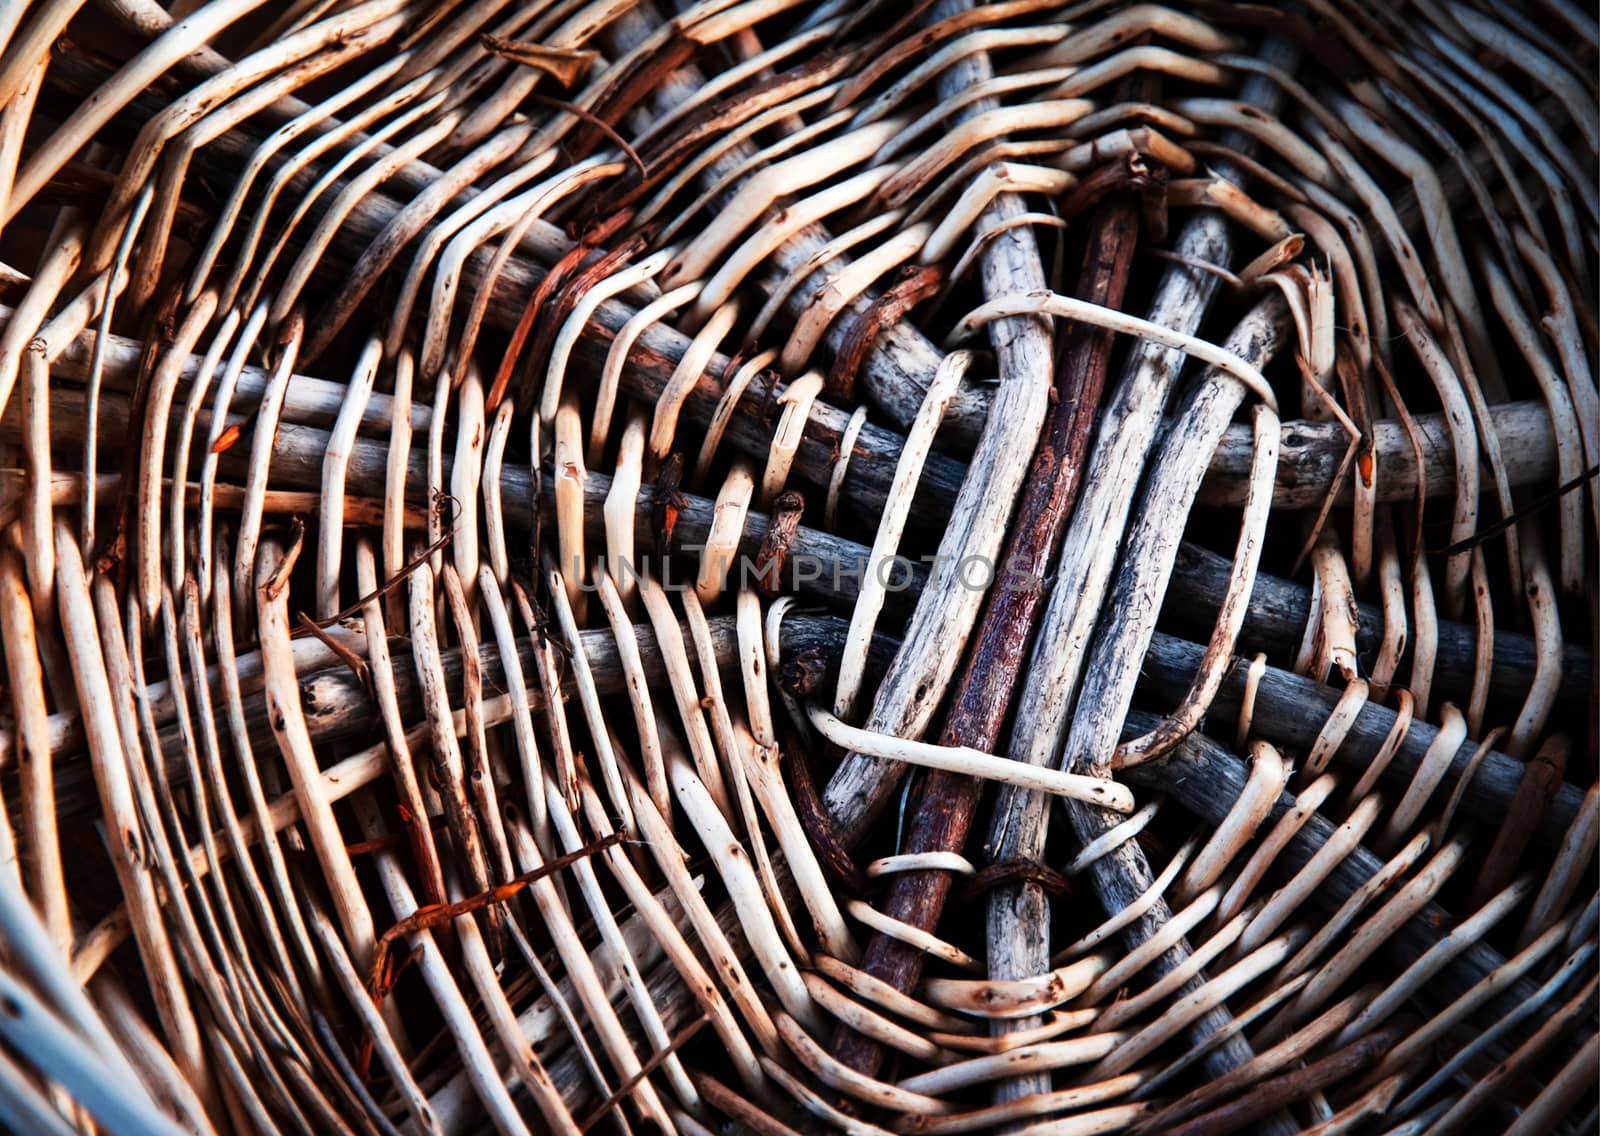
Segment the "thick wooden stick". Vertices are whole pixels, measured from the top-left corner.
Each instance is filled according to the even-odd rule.
[[[1308,509],[1320,506],[1346,454],[1350,438],[1338,422],[1285,421],[1280,432],[1280,463],[1273,496],[1274,509]],[[1504,449],[1508,479],[1513,488],[1536,486],[1554,490],[1557,483],[1557,461],[1548,411],[1540,401],[1501,403],[1491,408],[1490,419]],[[1243,507],[1251,458],[1251,431],[1246,423],[1230,427],[1213,453],[1196,504],[1214,506]],[[1381,502],[1410,502],[1415,496],[1419,469],[1415,452],[1400,421],[1384,419],[1373,422],[1370,437],[1380,474],[1377,499]],[[1429,499],[1454,496],[1456,481],[1445,416],[1439,413],[1416,416]],[[1348,504],[1352,491],[1348,482],[1341,487],[1338,502]]]
[[[1248,393],[1242,384],[1216,371],[1210,372],[1183,399],[1181,415],[1160,444],[1104,615],[1095,635],[1061,765],[1108,776],[1122,720],[1130,706],[1139,666],[1155,624],[1192,503],[1197,471]],[[1279,351],[1288,330],[1287,308],[1279,294],[1271,293],[1253,308],[1228,340],[1228,347],[1260,368]]]
[[[1028,469],[1016,455],[1034,452],[1048,407],[1052,352],[1049,322],[1035,315],[999,321],[989,329],[1000,367],[1001,383],[938,550],[939,558],[905,632],[902,648],[875,697],[866,728],[912,738],[921,736],[944,695],[975,623],[982,594],[960,575],[969,559],[992,565],[998,558],[1005,529]],[[824,802],[847,838],[855,841],[888,801],[902,770],[879,759],[851,753],[838,765],[824,792]],[[1005,229],[984,248],[981,285],[986,299],[1047,288],[1030,228]],[[941,81],[940,90],[946,97],[981,79],[989,70],[986,56],[973,56],[956,65]],[[995,228],[1025,209],[1014,194],[1001,194],[984,210],[982,226]],[[961,0],[935,5],[931,18],[961,10]]]
[[[1275,744],[1305,750],[1312,745],[1341,699],[1341,691],[1274,667],[1267,667],[1257,688],[1252,719],[1254,732]],[[1492,749],[1484,755],[1462,798],[1460,807],[1468,814],[1498,826],[1516,793],[1526,765]],[[1158,700],[1176,700],[1188,689],[1203,649],[1198,645],[1157,632],[1144,661],[1140,691]],[[1359,712],[1332,760],[1363,771],[1383,745],[1395,721],[1395,711],[1369,701]],[[1409,782],[1438,733],[1438,728],[1414,720],[1386,769],[1384,778],[1400,785]],[[1583,793],[1576,786],[1564,783],[1552,800],[1535,839],[1549,848],[1558,843],[1580,809]],[[1236,717],[1245,686],[1247,666],[1242,660],[1235,663],[1212,705],[1212,720],[1227,723]],[[1441,784],[1453,786],[1459,781],[1477,748],[1476,741],[1465,739],[1451,759]]]
[[[1061,766],[1091,775],[1109,776],[1111,760],[1133,696],[1142,658],[1151,636],[1195,489],[1194,468],[1202,464],[1248,392],[1242,384],[1213,369],[1184,398],[1181,418],[1165,435],[1156,454],[1123,555],[1121,567],[1088,659],[1082,692],[1071,722]],[[1119,912],[1149,886],[1150,870],[1136,841],[1127,841],[1091,870],[1092,883],[1107,913]],[[1277,352],[1287,329],[1286,306],[1273,294],[1251,310],[1228,340],[1228,348],[1260,368]],[[1070,825],[1083,846],[1111,832],[1120,821],[1099,809],[1074,807],[1074,802],[1064,802]],[[1028,800],[1014,821],[1019,831],[1036,825],[1042,834],[1044,817]],[[1207,1064],[1216,1073],[1247,1058],[1248,1047],[1236,1046]],[[1156,973],[1181,964],[1189,952],[1180,944],[1157,964]],[[1034,837],[1024,837],[1023,847],[1033,847]]]
[[[369,695],[361,678],[343,665],[300,674],[297,679],[306,727],[313,744],[319,747],[341,745],[370,735],[375,725]],[[831,682],[848,624],[835,616],[794,615],[783,622],[783,657]],[[625,693],[627,680],[622,660],[609,629],[595,629],[579,632],[596,686],[602,696]],[[87,774],[80,756],[57,755],[56,798],[58,813],[65,818],[89,806]],[[653,685],[666,682],[666,668],[657,638],[648,623],[634,628],[646,680]],[[393,676],[396,700],[407,720],[421,714],[422,690],[413,666],[396,665]],[[252,745],[271,745],[274,737],[265,697],[257,690],[245,696],[245,718]],[[708,620],[719,666],[732,667],[738,651],[734,616],[719,616]],[[462,699],[464,666],[460,648],[440,651],[445,693],[454,706]],[[480,665],[485,685],[500,690],[506,686],[500,648],[491,641],[479,646]],[[164,725],[159,732],[162,748],[174,764],[170,773],[175,782],[184,776],[182,740],[175,725]],[[869,674],[879,674],[895,647],[894,640],[878,635],[870,647]],[[529,638],[518,639],[518,662],[526,672],[533,668],[536,644]],[[544,702],[536,686],[529,691],[530,707],[539,708]],[[570,695],[577,689],[570,674],[563,678],[563,692]]]
[[[1311,611],[1311,589],[1288,580],[1257,574],[1240,640],[1239,653],[1264,651],[1277,660],[1291,662],[1300,647]],[[1163,603],[1161,625],[1169,631],[1190,636],[1208,635],[1227,586],[1229,562],[1197,544],[1181,544]],[[1467,699],[1476,676],[1476,628],[1470,624],[1439,620],[1437,656],[1434,667],[1434,691],[1439,697]],[[1489,698],[1518,703],[1526,696],[1538,656],[1532,636],[1499,629],[1494,636]],[[1589,698],[1593,676],[1592,657],[1587,647],[1567,641],[1564,645],[1560,698],[1575,701]],[[1384,630],[1383,612],[1377,604],[1358,603],[1356,642],[1364,674],[1381,649]]]
[[[1011,453],[1032,449],[1042,424],[1047,388],[1022,390],[1020,382],[1003,389],[996,408],[963,492],[938,550],[938,557],[905,633],[903,645],[879,690],[865,727],[871,731],[909,737],[920,736],[941,700],[970,634],[982,593],[968,585],[959,574],[971,564],[994,565],[999,553],[1001,539],[1026,467],[1010,460]],[[853,754],[840,765],[826,788],[825,802],[843,830],[858,840],[865,825],[888,804],[898,772],[879,759]]]
[[[1007,522],[1026,467],[1010,461],[1008,453],[1031,449],[1042,425],[1047,390],[1031,380],[1002,392],[1012,397],[1001,399],[957,505],[904,634],[902,647],[875,697],[864,726],[868,731],[915,739],[925,731],[944,696],[973,627],[984,592],[962,576],[976,564],[986,573],[996,563]],[[840,764],[825,789],[824,802],[851,843],[856,842],[889,801],[901,770],[880,758],[852,752]]]

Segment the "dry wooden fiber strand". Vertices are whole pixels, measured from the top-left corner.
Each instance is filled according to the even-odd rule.
[[[155,1133],[1397,1133],[1593,1132],[1600,1103],[1600,687],[1598,683],[1600,22],[1568,1],[1169,6],[1085,0],[684,0],[675,7],[601,0],[37,0],[0,9],[0,1131]]]

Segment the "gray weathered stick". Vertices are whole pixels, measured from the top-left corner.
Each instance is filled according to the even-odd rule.
[[[1278,745],[1305,750],[1312,745],[1339,701],[1341,691],[1274,667],[1267,667],[1258,687],[1252,721],[1254,732]],[[1161,632],[1155,633],[1142,667],[1140,690],[1156,700],[1174,701],[1187,690],[1203,648]],[[1516,792],[1525,764],[1496,751],[1487,752],[1462,797],[1462,810],[1491,824],[1498,824]],[[1332,760],[1362,771],[1382,746],[1396,718],[1395,711],[1370,702],[1360,711]],[[1385,779],[1401,785],[1411,780],[1438,731],[1434,726],[1414,720],[1384,774]],[[1575,786],[1564,783],[1552,801],[1535,839],[1550,847],[1559,842],[1578,811],[1584,794]],[[1226,723],[1236,719],[1247,668],[1241,660],[1231,669],[1212,707],[1212,719]],[[1441,781],[1440,794],[1454,790],[1478,744],[1469,739],[1459,747]]]
[[[998,321],[989,328],[1003,388],[993,407],[996,415],[1009,405],[1008,397],[1019,385],[1053,394],[1053,348],[1050,322],[1034,315]],[[1047,282],[1032,230],[1015,226],[1002,231],[987,244],[980,264],[985,298],[1046,288]],[[862,963],[866,972],[908,992],[915,983],[915,970],[899,974],[890,959],[917,956],[881,933],[871,940]],[[835,1036],[834,1053],[845,1065],[875,1077],[884,1055],[881,1046],[842,1023]],[[957,63],[940,81],[939,94],[946,98],[993,77],[987,54],[979,52]],[[1009,193],[998,196],[982,215],[978,227],[981,234],[1003,224],[1025,211],[1020,196]],[[948,782],[936,774],[925,783],[929,790],[920,800],[917,813],[937,816],[955,807]],[[1021,462],[1022,453],[1050,447],[1050,441],[1023,438],[1028,450],[1008,453],[986,449],[989,438],[987,431],[972,470],[987,452],[1031,475],[1039,466]],[[942,744],[969,744],[988,750],[996,739],[994,730],[981,737],[961,736],[972,724],[956,725],[957,735],[951,735],[952,720],[962,715],[954,709],[948,713]],[[945,0],[934,7],[927,18],[934,22],[971,8],[970,0]],[[985,655],[982,631],[972,666],[981,671],[1002,665]],[[859,755],[849,755],[829,785],[849,785],[847,770],[864,759]],[[996,108],[999,100],[982,98],[963,111],[963,119]],[[954,703],[965,708],[966,680],[958,683]],[[892,897],[884,908],[889,917],[905,921],[905,912],[895,910]],[[1011,687],[1020,653],[1000,683]],[[925,590],[918,606],[918,614],[937,593]],[[1032,527],[1035,518],[1025,515],[1015,518],[1019,526]],[[1033,495],[1024,493],[1021,511],[1025,514]],[[976,796],[975,788],[964,807],[969,815]],[[911,821],[914,835],[918,830],[921,814]],[[958,662],[965,651],[957,649],[951,662]],[[931,701],[940,701],[943,691],[935,691]],[[901,850],[915,850],[915,838]],[[843,799],[835,794],[831,802],[838,805]]]
[[[312,741],[319,746],[333,746],[371,735],[375,719],[367,689],[359,677],[343,666],[299,675],[303,716]],[[784,659],[800,660],[829,677],[844,639],[847,624],[836,616],[794,615],[784,621],[782,629]],[[610,630],[594,629],[579,633],[600,695],[622,694],[626,689],[626,674]],[[56,780],[58,808],[62,816],[74,815],[89,805],[87,774],[78,755],[62,754]],[[395,693],[401,710],[412,717],[421,715],[421,689],[414,669],[400,652],[396,641]],[[646,679],[653,685],[666,683],[665,665],[653,629],[647,624],[634,627]],[[264,695],[257,691],[245,695],[245,719],[253,745],[270,745],[273,737]],[[708,620],[719,666],[732,668],[738,650],[733,616],[718,616]],[[491,641],[481,645],[479,654],[486,691],[497,693],[507,688],[499,648]],[[464,667],[459,647],[441,651],[446,690],[453,705],[461,703]],[[185,777],[182,739],[175,725],[166,724],[158,732],[171,766],[170,774],[175,782]],[[894,640],[879,635],[872,643],[868,673],[879,673],[895,647]],[[525,672],[533,671],[535,647],[531,639],[518,639],[519,660]],[[543,706],[543,698],[536,686],[530,686],[530,706]],[[570,695],[577,690],[570,673],[563,678],[563,691]]]
[[[1197,487],[1198,477],[1221,435],[1248,394],[1243,384],[1213,369],[1184,398],[1176,421],[1163,437],[1142,496],[1104,616],[1098,626],[1061,763],[1064,768],[1108,776],[1122,721],[1131,705],[1135,681],[1155,625]],[[1225,346],[1260,369],[1278,352],[1289,330],[1287,305],[1275,291],[1256,305],[1229,338]]]
[[[1291,662],[1301,645],[1311,609],[1311,589],[1298,583],[1258,574],[1239,641],[1239,654],[1264,651],[1278,661]],[[1198,545],[1187,543],[1180,546],[1162,608],[1161,625],[1172,632],[1193,637],[1209,634],[1228,582],[1229,561]],[[1437,657],[1434,666],[1434,692],[1441,697],[1467,699],[1476,676],[1476,628],[1470,624],[1442,621],[1438,623]],[[1495,630],[1489,698],[1519,702],[1526,697],[1538,654],[1531,636],[1503,629]],[[1588,698],[1593,677],[1592,658],[1588,648],[1570,641],[1564,644],[1561,698],[1574,701]],[[1365,669],[1380,651],[1384,625],[1380,606],[1359,602],[1356,638],[1360,661]]]
[[[1350,439],[1339,422],[1294,421],[1282,423],[1279,468],[1273,496],[1273,507],[1285,509],[1319,508],[1347,452]],[[1503,446],[1508,480],[1513,487],[1555,488],[1558,479],[1556,455],[1548,412],[1542,401],[1500,403],[1491,408],[1492,425]],[[1372,424],[1371,437],[1377,471],[1378,501],[1411,502],[1416,492],[1418,471],[1416,455],[1400,421],[1380,419]],[[1212,457],[1196,502],[1200,505],[1242,507],[1251,459],[1251,432],[1247,423],[1229,427]],[[1452,497],[1456,481],[1445,416],[1429,414],[1416,416],[1428,497]],[[1340,488],[1339,502],[1348,503],[1352,492],[1348,481]]]
[[[1198,480],[1197,474],[1247,393],[1239,382],[1212,370],[1192,389],[1174,427],[1164,436],[1123,554],[1119,575],[1089,658],[1085,681],[1060,765],[1068,770],[1109,776],[1110,764],[1154,626]],[[1093,884],[1107,912],[1118,912],[1144,892],[1149,882],[1149,868],[1137,844],[1130,840],[1092,870]],[[1277,351],[1287,330],[1287,308],[1275,293],[1250,311],[1226,345],[1259,368]],[[1081,808],[1068,801],[1067,815],[1078,841],[1084,845],[1110,831],[1121,820],[1095,808]],[[1031,797],[1018,802],[1014,823],[1019,831],[1035,826],[1043,836],[1044,808]],[[1181,963],[1188,952],[1178,947],[1155,965],[1157,975]],[[1221,1055],[1209,1067],[1218,1072],[1226,1061],[1236,1064],[1249,1051],[1241,1046],[1236,1054]],[[1150,914],[1155,932],[1164,903]],[[1033,841],[1020,842],[1035,856]]]

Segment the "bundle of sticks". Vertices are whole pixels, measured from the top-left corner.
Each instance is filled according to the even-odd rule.
[[[0,10],[0,1126],[13,1132],[852,1133],[1592,1132],[1596,1124],[1600,945],[1600,689],[1595,680],[1600,389],[1596,387],[1600,24],[1572,4],[1133,4],[1036,0],[570,2],[483,0],[53,0]]]

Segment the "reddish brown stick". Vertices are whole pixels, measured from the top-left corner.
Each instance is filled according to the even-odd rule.
[[[632,215],[624,212],[616,214],[589,228],[575,246],[552,267],[537,284],[516,326],[485,401],[486,412],[492,414],[504,397],[515,365],[530,335],[540,326],[540,336],[544,334],[539,318],[546,305],[564,286],[569,275],[578,269],[582,262],[596,246],[604,242],[629,220]]]
[[[554,311],[540,320],[524,369],[520,399],[531,404],[534,384],[543,377],[558,332],[587,291],[616,271],[647,246],[648,242],[642,234],[624,242],[619,248],[603,252],[590,264],[581,268],[560,286]],[[598,237],[586,236],[582,243],[585,248],[594,247],[621,228],[633,215],[622,211],[594,228],[593,232],[604,234]]]
[[[908,314],[914,307],[937,294],[945,279],[944,271],[936,266],[909,266],[901,272],[899,280],[857,315],[834,358],[825,386],[828,396],[846,405],[854,401],[856,378],[879,333]]]
[[[392,954],[395,943],[406,935],[442,926],[461,916],[487,908],[492,909],[513,898],[529,885],[602,851],[623,839],[622,833],[614,833],[547,862],[502,884],[454,902],[421,906],[388,928],[380,937],[376,946],[368,988],[375,1004],[379,1008],[396,983],[401,965],[396,964]],[[372,1040],[364,1035],[357,1061],[358,1071],[365,1077],[372,1055]]]
[[[999,736],[1045,593],[1041,580],[1064,534],[1077,494],[1091,429],[1100,404],[1112,342],[1111,334],[1075,324],[1065,336],[1058,360],[1054,403],[1016,515],[1017,520],[939,744],[965,745],[989,751]],[[1115,308],[1121,304],[1139,227],[1137,208],[1120,194],[1098,207],[1091,224],[1077,296],[1094,303]],[[904,852],[962,851],[982,788],[976,779],[936,771],[926,778],[913,807]],[[882,908],[890,917],[929,931],[937,924],[953,880],[949,871],[918,871],[895,875]],[[881,933],[870,940],[862,968],[906,993],[920,980],[923,953]],[[883,1059],[880,1045],[842,1025],[835,1043],[835,1055],[852,1068],[875,1075]]]

